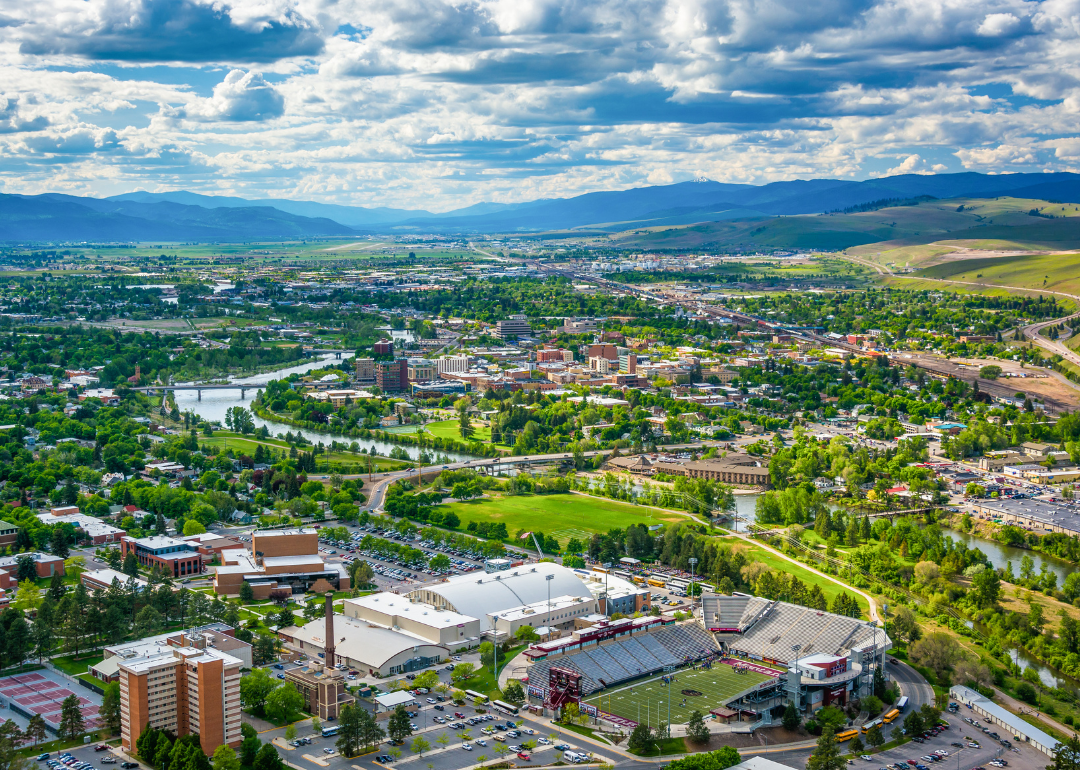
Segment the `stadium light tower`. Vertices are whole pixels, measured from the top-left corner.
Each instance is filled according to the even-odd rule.
[[[692,575],[690,586],[691,609],[691,613],[693,616],[695,601],[694,589],[696,573],[696,565],[699,560],[695,557],[690,557],[689,562],[691,567]]]
[[[802,648],[802,644],[794,644],[791,648],[795,653],[795,689],[796,697],[799,702],[795,704],[797,709],[801,710],[801,674],[798,667],[799,657],[799,652]]]
[[[548,626],[550,634],[551,607],[551,582],[556,576],[552,573],[545,576],[545,580],[547,587],[547,620],[546,625]]]

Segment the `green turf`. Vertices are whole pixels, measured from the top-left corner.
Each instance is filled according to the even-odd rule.
[[[673,672],[677,681],[670,685],[663,684],[661,675],[617,689],[602,692],[584,700],[604,712],[653,726],[668,722],[670,696],[670,724],[685,724],[694,710],[705,713],[724,704],[735,696],[759,683],[770,680],[769,676],[751,671],[741,674],[737,673],[728,665],[716,663],[709,670],[686,669]],[[683,695],[682,690],[700,691],[700,696]]]
[[[429,423],[424,426],[426,431],[435,437],[460,441],[464,441],[459,430],[459,419],[452,419]],[[490,442],[491,436],[490,427],[480,424],[476,421],[471,421],[474,431],[473,435],[467,440],[485,443]]]
[[[518,530],[537,531],[556,537],[563,547],[571,537],[587,540],[595,533],[604,533],[614,528],[624,528],[638,524],[649,526],[685,520],[683,516],[653,508],[579,495],[558,494],[553,495],[503,496],[487,499],[452,503],[447,506],[460,517],[463,529],[471,521],[481,522],[485,521],[504,522],[512,538]]]

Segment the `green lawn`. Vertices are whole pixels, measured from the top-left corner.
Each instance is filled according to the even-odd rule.
[[[685,520],[681,515],[645,506],[638,506],[616,501],[569,494],[552,495],[504,496],[487,499],[451,503],[447,505],[462,521],[462,530],[471,521],[481,522],[485,521],[504,522],[511,537],[520,529],[539,531],[557,538],[562,546],[573,536],[586,542],[594,533],[604,533],[614,528],[624,528],[638,524],[649,526]]]
[[[430,423],[424,426],[426,431],[435,437],[460,441],[464,441],[459,431],[459,422],[457,418],[453,419]],[[476,420],[472,421],[474,433],[469,440],[487,443],[491,441],[491,431],[489,426],[481,425]]]
[[[82,654],[77,659],[73,656],[63,656],[52,658],[52,664],[69,675],[76,676],[87,672],[89,666],[94,665],[100,662],[104,659],[104,654],[100,652]]]
[[[260,443],[267,447],[288,450],[289,446],[286,442],[275,439],[257,439],[253,437],[243,437],[239,434],[226,431],[216,431],[213,437],[199,437],[199,443],[223,448],[227,447],[253,457],[257,447]],[[345,463],[363,463],[367,455],[345,451],[331,451],[324,455],[319,455],[318,459],[320,463],[325,461]],[[386,458],[376,457],[375,462],[376,470],[390,470],[399,466],[400,462]]]
[[[858,602],[864,616],[868,613],[868,609],[865,600],[857,594],[799,565],[794,564],[771,553],[762,549],[753,549],[753,558],[766,564],[770,567],[798,577],[800,581],[807,585],[819,585],[831,605],[836,596],[845,591]]]
[[[728,665],[716,663],[708,670],[685,669],[673,672],[677,681],[669,685],[663,684],[661,675],[615,690],[604,692],[584,700],[602,711],[634,721],[655,725],[668,722],[668,713],[672,724],[685,724],[694,710],[705,714],[756,684],[767,681],[772,677],[751,671],[739,675]],[[683,690],[702,693],[700,695],[687,695]]]

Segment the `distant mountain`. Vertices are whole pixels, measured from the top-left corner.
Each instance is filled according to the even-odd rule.
[[[233,241],[251,239],[355,235],[354,230],[329,219],[297,216],[269,206],[211,209],[171,202],[142,203],[134,201],[115,201],[56,194],[34,196],[0,195],[0,241]]]
[[[0,195],[0,240],[126,240],[203,241],[399,233],[437,234],[512,233],[576,230],[616,231],[832,212],[885,200],[905,200],[926,195],[937,199],[1011,197],[1080,203],[1080,174],[1001,174],[962,173],[930,176],[906,175],[860,181],[821,179],[785,181],[763,185],[729,184],[705,180],[511,204],[485,202],[445,213],[388,208],[370,208],[278,199],[252,200],[179,191],[164,193],[135,192],[101,199],[55,194],[32,196]]]

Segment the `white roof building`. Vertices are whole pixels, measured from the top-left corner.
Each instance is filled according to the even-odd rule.
[[[413,636],[389,629],[377,627],[363,620],[334,614],[335,658],[333,665],[342,663],[367,675],[390,676],[424,668],[448,658],[450,653],[445,646],[431,644]],[[295,626],[279,629],[278,635],[285,640],[287,646],[314,657],[321,657],[326,651],[326,622],[323,617],[301,626]]]

